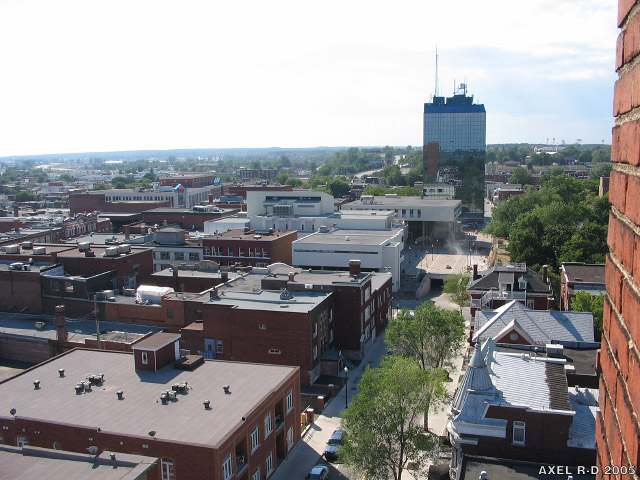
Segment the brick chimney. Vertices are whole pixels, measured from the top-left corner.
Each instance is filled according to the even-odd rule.
[[[208,196],[209,200],[209,203],[212,204],[214,203],[214,195],[210,193]]]
[[[55,322],[57,334],[57,341],[68,341],[68,334],[66,322],[65,307],[64,305],[57,305],[55,308]]]
[[[16,218],[20,217],[19,216],[19,207],[16,205],[14,205],[13,210],[13,216]]]
[[[58,263],[57,256],[57,252],[53,251],[55,252],[51,252],[51,263],[54,265]]]
[[[176,265],[175,267],[174,265],[173,269],[174,289],[177,293],[178,292],[180,291],[179,284],[179,270]]]
[[[289,282],[291,282],[295,281],[295,272],[289,272],[288,275]]]
[[[478,265],[476,264],[473,265],[473,271],[472,269],[473,274],[472,276],[472,280],[476,280],[478,277]]]
[[[13,223],[14,225],[14,230],[17,234],[18,233],[20,232],[20,228],[21,224],[19,220],[17,219],[15,219]]]
[[[130,237],[130,227],[131,226],[128,225],[124,226],[124,231],[125,239],[129,239]]]
[[[548,265],[543,265],[542,279],[544,283],[547,283],[548,281]]]
[[[360,274],[361,272],[361,261],[359,260],[350,260],[349,263],[349,274],[354,276]]]

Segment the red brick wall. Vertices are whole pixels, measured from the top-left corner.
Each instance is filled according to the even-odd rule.
[[[0,272],[0,311],[30,313],[37,314],[42,313],[42,291],[40,281],[40,274],[36,271],[18,271],[4,270]]]
[[[142,202],[141,201],[131,202],[122,201],[118,202],[105,202],[105,194],[70,194],[69,199],[70,216],[80,213],[99,211],[115,213],[139,213],[146,210],[162,207],[170,207],[170,200]]]
[[[606,264],[606,277],[607,293],[604,311],[604,331],[599,359],[600,377],[600,412],[597,423],[598,464],[601,468],[606,465],[626,466],[631,464],[637,469],[640,465],[640,424],[638,417],[640,410],[640,162],[640,121],[636,119],[640,109],[640,66],[637,61],[640,50],[640,11],[633,0],[619,0],[618,25],[621,29],[617,42],[616,69],[619,76],[614,88],[614,114],[616,118],[612,143],[612,159],[615,163],[611,176],[609,197],[612,207],[609,224],[608,240],[610,251]],[[605,476],[601,473],[598,478],[632,478],[628,476]]]
[[[243,238],[234,238],[225,236],[219,238],[215,237],[205,238],[202,240],[203,250],[205,252],[204,259],[215,261],[221,265],[225,266],[239,262],[247,265],[256,266],[257,263],[264,263],[269,264],[281,262],[291,266],[292,260],[292,245],[293,241],[297,240],[297,231],[283,231],[277,230],[272,235],[260,234],[263,238],[259,240],[253,238],[254,234],[246,235],[239,230],[237,234]],[[230,257],[225,255],[221,256],[215,255],[206,255],[206,252],[213,247],[216,249],[222,248],[224,254],[228,253],[228,247],[232,248],[234,256]],[[262,249],[266,249],[268,257],[249,257],[249,248],[254,249],[258,248],[262,254]],[[244,249],[244,256],[238,256],[240,247]]]

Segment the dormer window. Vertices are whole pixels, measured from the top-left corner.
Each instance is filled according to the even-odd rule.
[[[519,280],[519,289],[522,290],[526,290],[527,288],[527,281],[523,278],[525,277],[521,277]]]

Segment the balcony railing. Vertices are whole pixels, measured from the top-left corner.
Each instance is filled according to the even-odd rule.
[[[479,299],[472,299],[471,304],[472,307],[480,308],[484,308],[487,304],[494,300],[502,300],[506,301],[517,300],[526,300],[526,292],[506,291],[491,290],[486,293]]]

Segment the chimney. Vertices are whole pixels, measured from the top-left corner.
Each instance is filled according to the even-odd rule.
[[[55,321],[58,341],[67,341],[68,337],[67,327],[66,323],[65,306],[63,305],[57,305],[55,308]]]
[[[210,193],[208,196],[209,200],[209,203],[212,204],[214,203],[214,195]]]
[[[349,274],[354,276],[360,274],[361,272],[361,261],[359,260],[350,260],[349,263]]]
[[[548,265],[543,265],[542,279],[544,283],[547,283],[548,281]]]
[[[291,282],[295,281],[295,272],[289,272],[288,275],[289,282]]]
[[[244,227],[244,233],[247,234],[249,233],[250,229],[249,227]]]
[[[475,264],[473,266],[473,273],[472,280],[476,280],[478,277],[478,266],[479,265]]]
[[[130,237],[130,227],[131,226],[128,225],[124,226],[124,231],[125,239],[129,239]]]
[[[17,234],[18,233],[20,232],[20,228],[21,224],[19,220],[17,219],[15,219],[13,223],[14,225],[14,230]]]
[[[14,205],[13,210],[13,214],[14,218],[18,218],[19,216],[19,207],[16,205]]]
[[[58,264],[57,263],[58,261],[57,256],[57,252],[53,251],[55,252],[51,252],[51,261],[52,265]]]
[[[221,280],[223,283],[228,281],[228,272],[226,271],[222,271],[221,274]]]
[[[178,292],[180,291],[179,286],[179,270],[176,265],[175,267],[174,265],[173,269],[174,289],[177,293]]]

